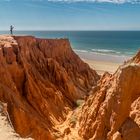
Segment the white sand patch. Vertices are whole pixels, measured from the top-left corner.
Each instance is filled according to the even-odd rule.
[[[12,37],[14,36],[6,35],[0,35],[0,46],[7,47],[12,47],[12,45],[18,45],[17,41]]]

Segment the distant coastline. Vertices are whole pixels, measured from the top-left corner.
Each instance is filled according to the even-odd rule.
[[[99,61],[103,61],[117,63],[122,63],[126,60],[127,60],[132,56],[136,54],[140,47],[140,31],[14,31],[15,36],[16,35],[30,35],[35,36],[41,38],[68,38],[74,51],[83,59],[90,60]],[[9,31],[0,31],[0,34],[9,34]]]
[[[115,57],[118,56],[122,57],[119,59],[124,59],[125,61],[125,56],[127,57],[129,56],[130,57],[136,54],[140,47],[140,31],[14,31],[14,34],[17,35],[30,35],[35,36],[41,38],[67,38],[70,40],[72,48],[78,53],[81,55],[81,53],[88,53],[90,56],[91,59],[91,54],[107,55],[113,57],[111,56],[115,56],[114,59],[118,59]],[[0,34],[9,34],[9,31],[0,31]]]

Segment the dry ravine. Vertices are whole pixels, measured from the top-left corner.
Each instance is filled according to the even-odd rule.
[[[37,140],[51,140],[55,139],[53,132],[55,131],[54,127],[59,124],[65,121],[68,113],[73,110],[76,106],[76,100],[85,98],[92,87],[96,85],[99,78],[98,74],[93,70],[78,57],[72,50],[68,39],[38,39],[34,37],[30,36],[0,36],[0,101],[8,104],[7,108],[11,121],[16,132],[20,134],[21,137],[25,137],[29,136]]]
[[[0,101],[7,104],[7,111],[9,115],[9,118],[14,130],[22,137],[26,138],[30,137],[36,140],[140,140],[140,52],[130,60],[121,65],[114,74],[110,74],[107,72],[101,77],[77,56],[72,49],[68,39],[40,39],[30,36],[0,36]]]

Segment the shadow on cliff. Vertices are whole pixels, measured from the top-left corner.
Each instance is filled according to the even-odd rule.
[[[66,115],[70,110],[74,108],[78,99],[83,99],[88,93],[92,87],[96,85],[96,84],[99,79],[99,77],[95,71],[89,68],[89,66],[82,61],[73,51],[70,46],[69,40],[65,39],[37,39],[33,37],[29,36],[20,37],[16,36],[12,39],[18,43],[12,45],[12,41],[8,44],[0,44],[0,100],[4,102],[8,103],[8,111],[15,129],[21,136],[26,137],[32,137],[38,140],[50,140],[54,139],[51,133],[55,125],[61,123],[66,119]]]

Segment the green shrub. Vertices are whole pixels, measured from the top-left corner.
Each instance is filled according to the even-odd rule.
[[[76,103],[77,107],[81,106],[84,102],[85,101],[80,99],[76,101]]]

